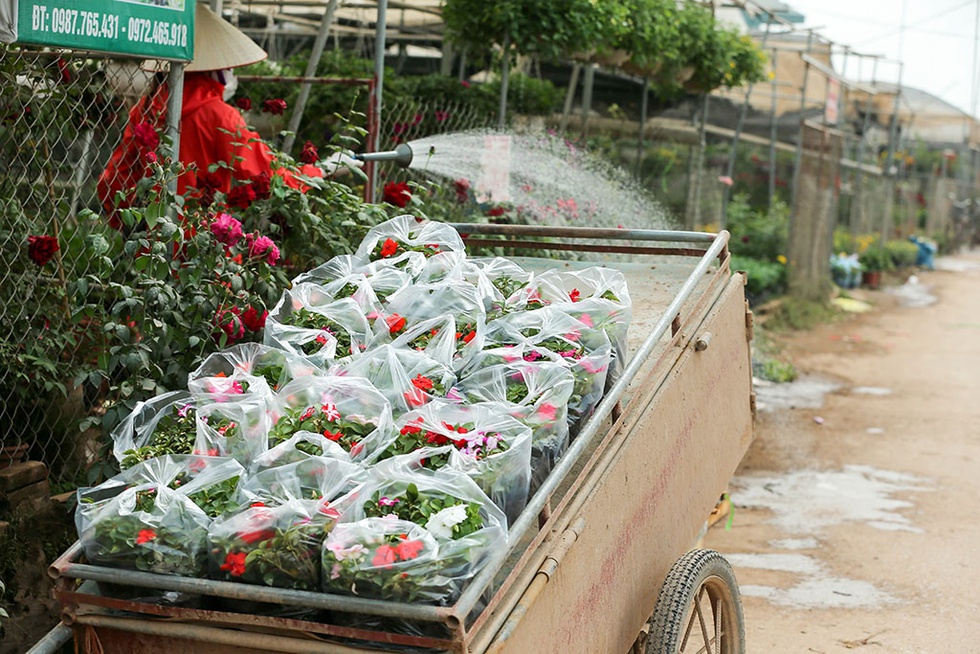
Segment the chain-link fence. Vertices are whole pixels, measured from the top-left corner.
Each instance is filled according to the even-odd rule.
[[[93,397],[75,378],[78,373],[96,362],[85,317],[73,314],[68,298],[70,282],[88,273],[90,264],[78,240],[80,211],[101,209],[95,185],[126,123],[126,110],[143,92],[149,76],[136,63],[69,51],[58,52],[0,46],[0,240],[5,264],[0,274],[0,323],[5,331],[0,343],[0,416],[5,460],[25,456],[48,463],[53,480],[76,481],[93,453],[77,431],[77,418],[91,410]]]

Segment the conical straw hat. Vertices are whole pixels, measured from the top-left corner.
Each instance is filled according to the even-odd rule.
[[[193,61],[185,67],[185,72],[208,71],[235,68],[252,64],[267,58],[267,53],[246,35],[212,11],[206,5],[198,3],[196,8]]]

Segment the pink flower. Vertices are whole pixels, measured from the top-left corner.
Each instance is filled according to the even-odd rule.
[[[391,568],[393,563],[396,561],[396,550],[392,547],[388,545],[380,545],[377,549],[372,561],[372,565],[376,567]]]
[[[596,374],[605,371],[606,366],[601,366],[586,358],[580,360],[580,364],[585,371],[591,374]]]
[[[210,230],[217,240],[227,246],[234,246],[243,236],[242,223],[227,213],[219,213],[215,221],[210,224]]]
[[[254,237],[249,234],[249,257],[256,258],[265,257],[268,264],[273,266],[280,259],[280,251],[273,241],[268,236],[262,236]]]
[[[385,496],[380,498],[378,502],[379,506],[387,507],[391,507],[396,505],[400,500],[397,498],[389,498]]]
[[[327,420],[332,422],[338,420],[341,416],[341,415],[335,404],[330,403],[326,403],[321,406],[321,410]]]
[[[557,413],[557,406],[553,404],[547,403],[543,403],[539,408],[537,412],[538,415],[547,420],[555,420]]]
[[[439,110],[435,110],[434,114],[436,122],[443,122],[449,118],[451,112]]]
[[[733,186],[734,182],[731,176],[718,176],[718,181],[724,185],[729,186]]]
[[[584,313],[577,319],[588,327],[594,327],[594,324],[590,314]]]

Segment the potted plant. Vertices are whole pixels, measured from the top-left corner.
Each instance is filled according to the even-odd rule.
[[[879,288],[883,271],[884,272],[892,269],[894,265],[890,254],[886,248],[878,243],[873,243],[859,254],[859,261],[862,267],[862,283],[869,288],[874,289]]]

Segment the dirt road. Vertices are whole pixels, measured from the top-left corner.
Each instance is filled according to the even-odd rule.
[[[874,311],[781,340],[804,379],[787,388],[758,388],[761,402],[769,408],[759,413],[754,442],[730,489],[737,508],[730,529],[712,528],[704,545],[723,552],[734,566],[743,597],[748,653],[906,652],[911,653],[980,652],[980,252],[941,260],[941,270],[919,274],[919,284],[864,295],[875,305]],[[928,306],[905,306],[932,295],[938,301]]]

